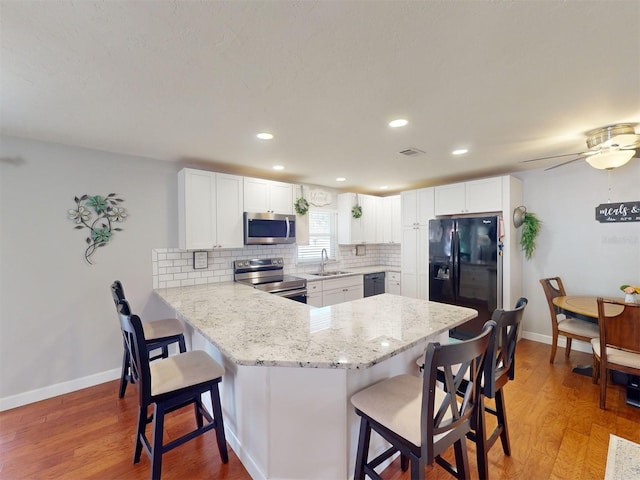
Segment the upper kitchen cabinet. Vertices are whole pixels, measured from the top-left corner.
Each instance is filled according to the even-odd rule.
[[[262,213],[266,212],[282,214],[293,214],[294,210],[293,206],[294,200],[293,195],[294,185],[286,183],[254,178],[244,177],[244,211],[251,212],[258,212]]]
[[[377,210],[379,198],[374,196],[351,193],[338,194],[337,205],[338,203],[338,244],[376,243],[381,242],[377,237]],[[357,205],[361,206],[362,215],[358,218],[353,217],[352,208]]]
[[[182,169],[178,174],[178,211],[179,233],[179,248],[187,250],[208,250],[216,248],[243,248],[243,225],[242,221],[243,205],[243,177],[193,169]]]
[[[428,225],[428,221],[435,217],[434,208],[434,188],[431,187],[408,191],[401,192],[401,227],[407,227],[423,225],[424,226]]]
[[[378,233],[382,232],[382,237],[381,241],[384,243],[401,243],[402,232],[401,231],[401,195],[393,195],[395,196],[383,197],[381,200],[381,215],[377,216],[379,220],[378,227],[382,224],[382,228],[378,228]]]
[[[502,181],[501,177],[490,178],[435,187],[435,215],[449,215],[473,213],[481,213],[502,211]]]

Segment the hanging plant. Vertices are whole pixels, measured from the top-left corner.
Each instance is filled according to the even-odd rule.
[[[308,211],[309,207],[309,203],[304,197],[300,197],[294,202],[294,206],[295,210],[298,215],[305,215]]]
[[[357,219],[361,217],[362,215],[362,207],[358,204],[357,204],[352,207],[351,212],[353,218]]]
[[[522,235],[520,241],[521,246],[527,260],[530,260],[536,247],[536,239],[541,227],[541,222],[534,213],[529,212],[525,212],[522,225]]]

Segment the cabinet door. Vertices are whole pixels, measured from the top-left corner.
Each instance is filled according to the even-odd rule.
[[[179,232],[179,248],[188,250],[211,249],[217,244],[216,233],[216,173],[191,169],[183,169],[178,174],[178,210]]]
[[[383,227],[382,237],[381,241],[384,243],[401,243],[401,195],[394,195],[396,196],[384,197],[382,200],[382,213],[378,217]]]
[[[265,212],[269,211],[269,206],[268,195],[269,197],[268,185],[266,181],[262,179],[244,177],[243,207],[243,211],[252,212]]]
[[[401,268],[402,295],[408,297],[417,298],[417,285],[418,281],[417,268],[418,245],[417,240],[417,230],[415,226],[405,226],[402,230]]]
[[[363,243],[364,239],[362,225],[362,217],[358,219],[354,219],[351,213],[351,209],[356,203],[356,194],[352,193],[344,193],[338,195],[337,204],[338,202],[338,243],[347,245],[352,244]],[[363,216],[365,214],[363,206]]]
[[[322,307],[323,305],[323,293],[321,292],[317,292],[315,293],[307,293],[307,305],[313,306],[314,307]]]
[[[334,305],[341,303],[344,301],[345,294],[342,288],[338,289],[324,290],[322,295],[323,301],[323,306],[327,306]]]
[[[363,215],[360,219],[362,232],[362,241],[366,243],[373,243],[371,244],[379,243],[377,236],[377,210],[379,197],[376,197],[368,195],[359,195],[359,201],[363,211]]]
[[[243,177],[223,174],[216,174],[216,187],[217,211],[216,215],[217,221],[217,246],[224,248],[244,248],[243,231]]]
[[[401,225],[404,227],[415,225],[428,225],[428,221],[435,216],[434,199],[434,187],[404,192],[401,193]]]
[[[466,208],[469,213],[481,213],[502,211],[502,179],[498,177],[466,182]]]
[[[362,284],[357,286],[352,286],[345,289],[344,294],[344,301],[351,301],[363,298],[363,288]]]
[[[269,182],[269,211],[281,214],[294,214],[293,203],[294,202],[293,195],[293,185],[279,182]]]
[[[435,215],[448,215],[462,213],[466,213],[466,200],[465,183],[458,183],[456,184],[445,185],[435,187]]]

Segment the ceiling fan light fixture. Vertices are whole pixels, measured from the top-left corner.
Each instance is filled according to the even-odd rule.
[[[627,163],[635,154],[635,150],[614,150],[616,151],[602,152],[587,157],[586,160],[593,168],[600,169],[611,169],[620,167]]]

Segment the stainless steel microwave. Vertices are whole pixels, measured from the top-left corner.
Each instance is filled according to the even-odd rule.
[[[270,213],[262,213],[244,212],[244,245],[251,245],[290,244],[295,243],[295,215],[286,215]]]

